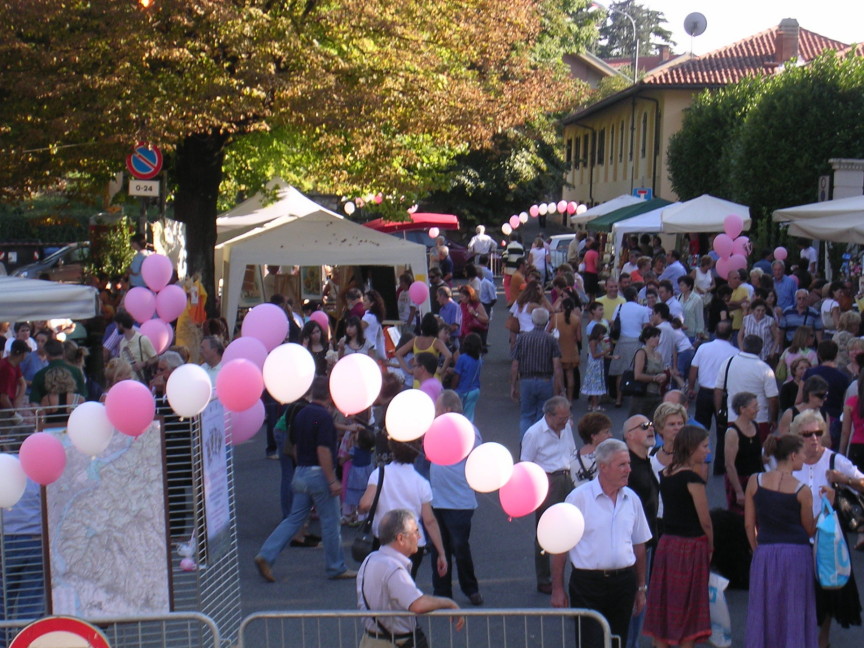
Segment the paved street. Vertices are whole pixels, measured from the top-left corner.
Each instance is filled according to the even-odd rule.
[[[238,448],[236,466],[241,587],[244,614],[262,610],[313,609],[355,609],[354,581],[329,581],[324,578],[322,549],[287,548],[273,567],[278,583],[265,583],[258,574],[252,560],[261,542],[280,519],[278,499],[279,464],[264,458],[264,435]],[[549,606],[549,597],[536,592],[533,569],[532,546],[534,529],[533,516],[511,520],[502,511],[496,494],[478,495],[479,508],[474,517],[472,541],[480,587],[488,608],[532,608]],[[518,457],[518,405],[508,398],[509,357],[504,328],[505,306],[501,297],[496,308],[490,334],[491,348],[484,365],[481,394],[477,412],[477,423],[485,441],[496,441],[505,445]],[[743,645],[747,592],[734,591],[727,593],[733,619],[733,646]],[[855,648],[864,645],[864,631],[860,627],[843,631],[836,626],[832,630],[831,645],[835,648]],[[722,479],[713,477],[709,489],[712,507],[724,506]],[[619,439],[627,409],[615,410],[610,404],[607,413],[613,421],[616,435]],[[417,582],[423,591],[431,592],[430,561],[426,557]],[[864,579],[864,554],[856,553],[853,564],[860,581]],[[586,411],[585,398],[574,402],[573,412],[575,421]],[[347,550],[355,530],[344,528],[343,539]],[[468,606],[468,602],[454,585],[459,605]]]

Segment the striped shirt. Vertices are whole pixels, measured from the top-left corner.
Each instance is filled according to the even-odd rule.
[[[520,377],[531,378],[552,378],[554,370],[554,359],[561,357],[560,347],[557,340],[551,335],[540,329],[535,329],[518,335],[513,349],[511,353],[511,359],[518,362]]]

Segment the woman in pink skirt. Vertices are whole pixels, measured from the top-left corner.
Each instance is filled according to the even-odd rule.
[[[660,539],[655,555],[643,632],[654,639],[655,646],[692,646],[711,635],[708,594],[709,567],[713,548],[713,531],[710,518],[705,483],[705,460],[709,452],[708,433],[702,428],[688,425],[681,429],[674,441],[672,463],[661,472],[660,490],[664,506],[664,532]]]

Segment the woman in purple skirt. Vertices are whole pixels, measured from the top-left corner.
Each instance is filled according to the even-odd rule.
[[[769,472],[753,475],[749,480],[745,494],[745,526],[749,542],[753,550],[745,641],[745,648],[815,648],[818,644],[819,629],[816,618],[815,581],[812,549],[809,541],[815,532],[811,490],[793,476],[793,471],[800,470],[804,463],[803,440],[797,433],[769,438],[765,445],[765,453],[777,460],[777,468]]]

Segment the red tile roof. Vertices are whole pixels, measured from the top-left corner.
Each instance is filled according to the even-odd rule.
[[[748,76],[761,76],[777,67],[783,61],[778,61],[775,53],[779,27],[779,25],[704,55],[692,58],[681,63],[667,66],[649,73],[641,80],[645,86],[708,86],[732,84]],[[845,50],[849,45],[804,29],[799,29],[799,60],[810,61],[826,49]]]

